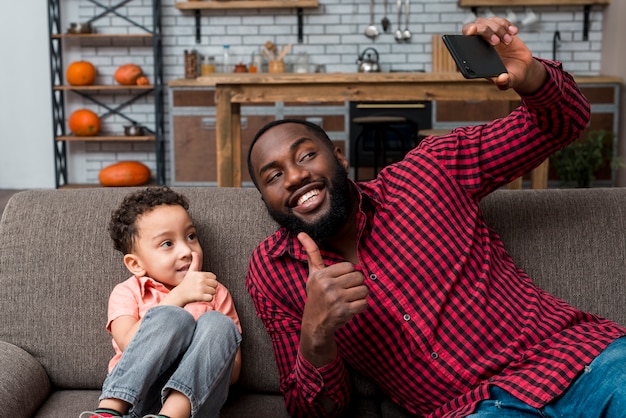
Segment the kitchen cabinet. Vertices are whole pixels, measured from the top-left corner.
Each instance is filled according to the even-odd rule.
[[[172,184],[178,186],[217,186],[216,116],[215,109],[215,88],[186,88],[174,87],[169,90],[169,97],[172,107],[170,124],[171,128],[170,137]],[[293,119],[306,119],[323,127],[336,145],[345,151],[347,136],[347,107],[345,102],[323,103],[270,102],[246,105],[241,107],[241,137],[242,145],[240,155],[242,169],[242,181],[244,185],[252,185],[247,168],[247,151],[254,136],[262,126],[274,120],[286,118]]]
[[[115,5],[106,6],[95,0],[81,0],[94,6],[94,16],[87,22],[97,29],[93,23],[110,14],[122,18],[127,27],[119,28],[121,33],[65,33],[70,24],[62,19],[61,12],[64,0],[48,0],[48,7],[50,46],[50,65],[52,96],[54,156],[55,160],[55,183],[57,188],[76,186],[68,183],[68,143],[74,141],[87,141],[117,142],[122,141],[153,142],[155,147],[156,171],[152,173],[157,184],[165,184],[164,143],[164,122],[163,117],[164,95],[161,26],[161,0],[152,0],[152,27],[147,27],[130,17],[123,14],[124,6],[134,0],[123,1]],[[80,86],[73,86],[65,84],[64,52],[80,53],[84,45],[94,43],[100,48],[115,47],[121,44],[130,51],[149,51],[152,56],[153,72],[150,77],[152,85],[116,86],[111,76],[111,84]],[[103,123],[102,134],[90,137],[76,136],[68,132],[66,112],[66,98],[68,94],[78,95],[95,106]],[[106,121],[109,117],[121,120],[126,124],[138,123],[128,111],[131,105],[137,103],[141,99],[146,99],[153,104],[154,126],[144,126],[146,133],[141,136],[124,136],[122,128],[119,133],[106,130]]]

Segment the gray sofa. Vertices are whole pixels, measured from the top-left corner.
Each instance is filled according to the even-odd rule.
[[[78,417],[79,412],[95,407],[112,350],[109,335],[104,331],[107,298],[114,285],[130,275],[122,265],[121,256],[113,250],[106,231],[109,214],[129,189],[76,189],[72,190],[35,190],[15,194],[5,209],[0,226],[0,417]],[[486,217],[494,229],[500,233],[514,260],[533,277],[538,285],[577,306],[626,324],[626,188],[597,189],[503,190],[491,195],[482,203]],[[204,264],[231,290],[243,325],[243,365],[241,379],[232,390],[222,417],[278,418],[286,416],[271,345],[245,289],[244,279],[249,255],[256,244],[275,229],[255,189],[178,188],[187,195],[205,252]],[[349,417],[396,417],[406,415],[365,378],[354,375],[354,395]]]

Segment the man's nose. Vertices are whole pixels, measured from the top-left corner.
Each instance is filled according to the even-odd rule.
[[[285,183],[287,188],[294,187],[299,187],[304,181],[310,177],[310,172],[305,168],[299,165],[295,164],[286,169],[284,174],[285,176]]]

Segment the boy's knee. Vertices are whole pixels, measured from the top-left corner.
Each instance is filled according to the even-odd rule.
[[[182,329],[191,328],[192,330],[195,326],[195,321],[192,314],[180,307],[167,305],[162,305],[151,308],[146,315],[146,318],[149,315],[157,317],[164,323],[171,324],[177,328]]]
[[[209,311],[199,317],[197,323],[197,328],[207,330],[212,333],[217,333],[224,336],[231,336],[236,337],[239,335],[239,331],[234,321],[229,317],[217,311]]]

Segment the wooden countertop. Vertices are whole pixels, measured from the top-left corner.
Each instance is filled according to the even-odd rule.
[[[202,76],[195,79],[174,79],[167,84],[171,87],[212,87],[218,84],[238,85],[245,84],[291,84],[296,83],[309,84],[313,83],[330,84],[361,83],[365,82],[384,83],[400,83],[404,82],[415,83],[437,83],[444,82],[448,83],[473,81],[477,83],[489,81],[483,79],[473,80],[466,80],[458,73],[393,72],[370,73],[308,73],[304,74],[290,73],[219,73],[209,76]],[[622,83],[621,77],[600,75],[598,76],[575,76],[575,80],[581,84],[610,83]]]
[[[488,79],[467,80],[458,73],[422,73],[418,72],[396,73],[356,73],[309,73],[305,74],[285,73],[278,74],[260,73],[240,73],[218,74],[191,79],[175,80],[167,84],[172,88],[198,88],[215,87],[216,95],[216,135],[217,181],[219,187],[239,187],[241,183],[241,104],[288,101],[307,102],[361,101],[424,100],[518,100],[520,96],[513,90],[500,91]],[[575,78],[581,84],[613,84],[622,82],[620,78],[605,76]]]

